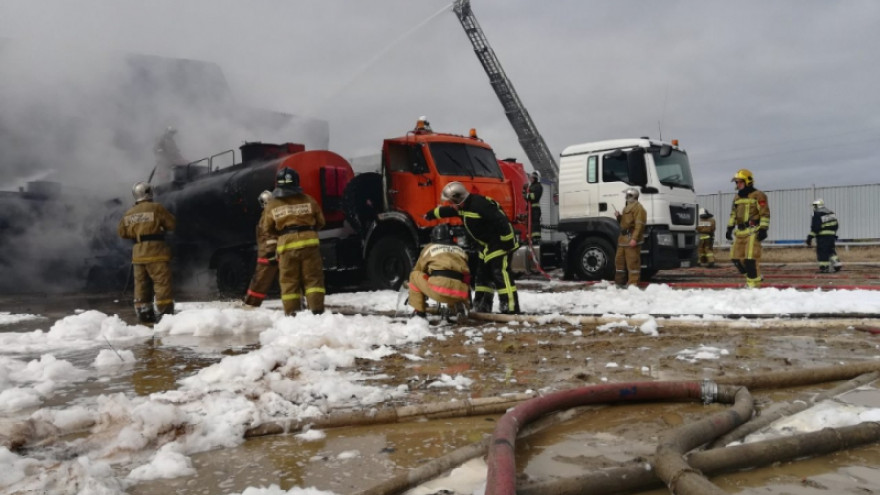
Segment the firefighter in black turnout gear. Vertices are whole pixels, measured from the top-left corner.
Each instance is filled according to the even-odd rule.
[[[813,238],[816,238],[816,252],[820,273],[829,273],[832,269],[836,272],[840,270],[842,266],[836,252],[836,244],[838,225],[838,221],[835,213],[827,208],[822,199],[818,199],[812,202],[813,213],[811,221],[811,230],[806,240],[806,245],[811,247]]]
[[[541,210],[540,201],[543,194],[543,187],[541,183],[541,177],[539,171],[533,171],[530,175],[530,182],[523,187],[523,195],[530,207],[530,232],[532,243],[540,243],[541,239]]]
[[[428,220],[443,218],[460,217],[468,234],[482,249],[479,254],[479,263],[475,276],[474,310],[478,312],[491,312],[494,300],[494,291],[498,292],[502,314],[519,314],[520,310],[517,293],[510,264],[511,255],[519,246],[512,226],[499,204],[490,198],[474,193],[470,194],[461,182],[450,182],[443,189],[441,199],[452,204],[451,206],[438,206],[425,214],[424,218]]]

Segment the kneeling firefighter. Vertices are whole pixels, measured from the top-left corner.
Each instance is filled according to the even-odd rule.
[[[257,307],[261,306],[278,273],[278,267],[276,255],[277,245],[277,237],[267,230],[268,225],[258,222],[256,229],[257,253],[256,267],[243,302],[247,305]],[[257,199],[264,210],[274,195],[269,191],[263,191]]]
[[[431,243],[424,247],[411,273],[409,280],[409,303],[414,309],[416,316],[425,317],[426,303],[426,296],[441,303],[453,306],[469,303],[470,276],[468,264],[468,255],[462,248],[454,244],[449,224],[440,224],[433,228],[431,234]]]
[[[450,182],[442,189],[441,200],[451,203],[451,206],[438,206],[426,213],[423,218],[430,220],[460,216],[469,237],[481,247],[475,283],[474,310],[478,312],[491,312],[494,301],[494,292],[498,292],[502,313],[520,313],[519,303],[510,263],[512,253],[519,247],[513,227],[497,202],[484,196],[474,193],[469,193],[461,182]]]
[[[172,296],[172,275],[170,267],[171,249],[165,240],[166,233],[175,230],[176,218],[159,203],[153,202],[153,190],[151,184],[144,182],[137,182],[131,190],[136,204],[127,211],[119,222],[117,231],[119,236],[133,241],[132,258],[134,277],[134,305],[138,320],[142,323],[155,323],[161,315],[174,313],[174,304]]]
[[[270,235],[277,236],[277,254],[282,303],[286,315],[293,315],[302,308],[301,301],[304,293],[309,309],[316,314],[323,313],[325,292],[323,268],[317,231],[324,227],[325,221],[321,208],[314,199],[302,190],[298,173],[289,167],[285,167],[278,170],[276,177],[276,189],[272,192],[273,197],[264,209],[259,225]]]

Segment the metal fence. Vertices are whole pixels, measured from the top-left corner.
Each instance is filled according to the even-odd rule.
[[[768,197],[771,219],[767,245],[777,244],[782,245],[804,242],[810,231],[810,224],[812,213],[811,203],[816,199],[823,199],[827,208],[836,213],[839,221],[838,237],[841,244],[875,244],[880,242],[880,184],[825,187],[763,191]],[[716,222],[716,244],[727,244],[724,236],[736,192],[720,192],[715,194],[705,195],[698,195],[698,204],[714,215]]]

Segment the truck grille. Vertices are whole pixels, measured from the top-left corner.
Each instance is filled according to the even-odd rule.
[[[670,205],[670,217],[673,225],[695,225],[696,213],[696,205],[683,204],[681,205]]]

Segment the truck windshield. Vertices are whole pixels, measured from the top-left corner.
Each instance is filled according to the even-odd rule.
[[[439,174],[450,176],[465,176],[478,177],[503,178],[503,175],[492,150],[485,148],[456,143],[429,143],[429,149]]]
[[[659,182],[665,186],[686,188],[694,191],[694,184],[689,163],[688,156],[684,153],[678,150],[672,150],[671,156],[665,157],[661,157],[659,151],[651,151],[655,163]]]

